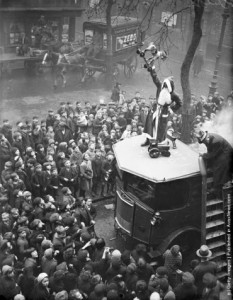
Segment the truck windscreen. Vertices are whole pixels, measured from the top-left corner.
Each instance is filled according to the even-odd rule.
[[[178,180],[169,182],[159,183],[154,183],[147,180],[126,172],[124,172],[123,179],[125,192],[129,192],[136,196],[140,201],[147,205],[154,210],[172,210],[181,208],[185,205],[188,200],[188,184],[186,180]]]

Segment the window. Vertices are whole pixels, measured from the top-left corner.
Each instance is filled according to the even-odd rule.
[[[9,41],[11,45],[18,44],[22,44],[25,36],[25,32],[23,24],[19,23],[11,23],[10,26],[10,32]]]
[[[172,27],[176,26],[177,20],[177,15],[172,13],[173,12],[171,12],[165,11],[167,12],[162,12],[161,19],[161,23],[164,23],[168,25],[166,26]]]
[[[183,180],[178,180],[169,182],[161,183],[154,183],[147,180],[131,174],[124,172],[123,175],[123,179],[125,192],[129,192],[133,194],[142,202],[154,210],[172,210],[177,209],[182,207],[186,204],[188,197],[188,185],[187,181]]]

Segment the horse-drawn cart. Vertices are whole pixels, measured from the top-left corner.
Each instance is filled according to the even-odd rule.
[[[120,16],[116,16],[111,19],[112,31],[111,39],[112,43],[112,51],[113,73],[113,77],[116,79],[120,71],[119,66],[123,66],[124,74],[126,78],[131,78],[137,69],[137,57],[136,52],[138,43],[141,43],[141,33],[139,30],[140,23],[139,19]],[[107,67],[106,63],[107,49],[107,25],[105,19],[94,19],[90,21],[84,22],[83,26],[85,46],[89,48],[86,53],[87,63],[86,61],[85,72],[87,77],[92,77],[97,72],[106,73]]]

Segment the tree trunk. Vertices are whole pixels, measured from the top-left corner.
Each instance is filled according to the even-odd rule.
[[[193,59],[201,38],[202,36],[202,31],[201,27],[202,19],[203,14],[205,5],[205,0],[193,0],[194,10],[194,22],[192,39],[181,67],[181,83],[183,94],[183,116],[182,121],[183,119],[181,138],[185,143],[190,143],[191,139],[190,135],[191,129],[190,102],[191,104],[191,91],[189,77],[190,70]]]
[[[106,64],[106,68],[107,66],[106,73],[106,88],[107,90],[111,90],[112,88],[112,48],[112,34],[111,17],[111,13],[113,4],[113,0],[108,0],[107,2],[106,15],[107,33],[107,45]]]

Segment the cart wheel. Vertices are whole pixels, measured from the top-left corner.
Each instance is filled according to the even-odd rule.
[[[131,78],[135,72],[137,68],[137,57],[135,54],[134,56],[130,57],[126,63],[124,65],[124,73],[126,78]]]

